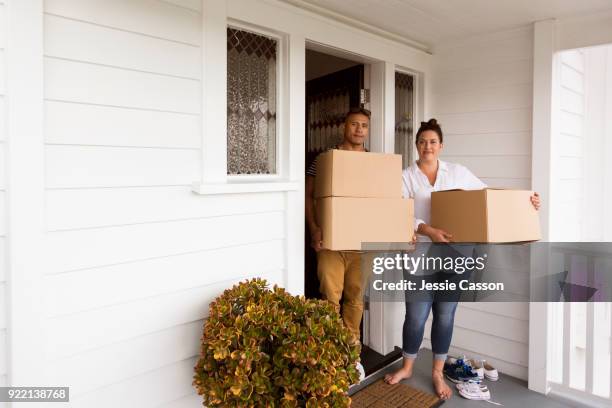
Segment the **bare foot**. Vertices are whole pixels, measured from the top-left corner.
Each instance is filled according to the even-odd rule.
[[[452,391],[450,387],[446,383],[442,372],[437,370],[432,372],[432,378],[433,386],[437,395],[440,399],[445,400],[449,399],[452,395]]]
[[[391,374],[387,374],[384,378],[384,381],[389,384],[396,384],[402,380],[409,379],[412,375],[414,359],[403,358],[403,364],[402,368]]]

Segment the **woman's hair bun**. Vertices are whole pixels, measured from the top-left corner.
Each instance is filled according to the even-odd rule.
[[[431,118],[426,122],[422,122],[417,132],[415,139],[415,144],[417,144],[419,140],[419,136],[425,131],[434,131],[439,137],[439,142],[443,144],[443,135],[442,130],[440,126],[435,118]]]

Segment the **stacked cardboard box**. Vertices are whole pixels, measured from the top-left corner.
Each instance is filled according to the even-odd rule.
[[[534,192],[522,190],[485,189],[472,191],[456,190],[433,192],[431,198],[431,225],[451,233],[453,242],[488,243],[505,243],[541,240],[538,211],[531,205],[530,197]]]
[[[412,199],[402,199],[402,161],[400,155],[347,151],[334,149],[320,155],[317,160],[317,176],[315,182],[315,191],[317,219],[322,231],[324,248],[334,250],[361,250],[364,242],[410,242],[414,231],[414,212]]]

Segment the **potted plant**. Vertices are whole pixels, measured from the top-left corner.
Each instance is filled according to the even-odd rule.
[[[301,296],[293,296],[277,286],[270,290],[265,280],[254,279],[239,284],[227,290],[211,303],[209,316],[205,323],[201,344],[201,355],[196,365],[193,384],[203,398],[205,406],[262,407],[344,407],[351,405],[347,389],[360,378],[355,366],[359,358],[360,344],[344,326],[339,315],[332,305],[322,300],[308,300]]]

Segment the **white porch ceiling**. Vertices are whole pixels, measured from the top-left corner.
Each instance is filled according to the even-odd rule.
[[[417,41],[430,48],[447,40],[478,35],[523,26],[540,20],[585,15],[612,9],[612,0],[287,0],[292,4],[318,7],[357,21],[408,39]]]

